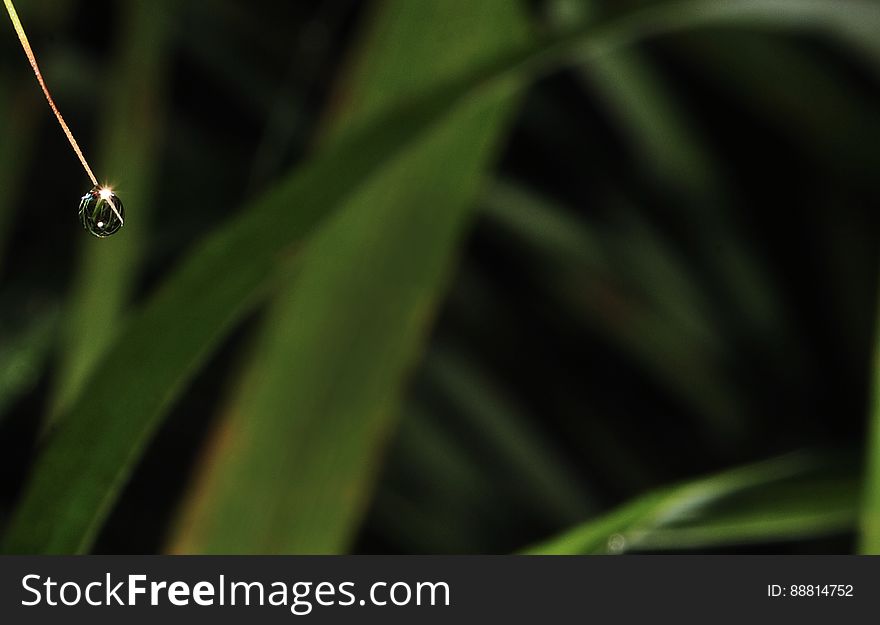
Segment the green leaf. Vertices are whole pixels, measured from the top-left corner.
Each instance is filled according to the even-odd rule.
[[[855,175],[872,179],[880,162],[877,151],[873,147],[880,140],[876,108],[864,100],[861,92],[852,81],[845,80],[838,67],[819,54],[803,50],[793,42],[763,33],[745,32],[725,33],[696,33],[682,40],[683,60],[695,67],[724,94],[744,106],[778,130],[784,132],[827,168],[850,178]],[[810,106],[803,106],[808,98]]]
[[[38,381],[44,362],[48,358],[56,333],[59,317],[58,305],[51,305],[29,312],[26,322],[19,324],[10,332],[4,327],[0,327],[0,421],[1,423],[10,404],[22,394],[30,390]]]
[[[860,524],[861,535],[860,540],[860,553],[880,556],[880,299],[878,299],[878,312],[876,318],[874,352],[872,371],[872,385],[869,415],[866,478],[861,507]]]
[[[439,145],[457,138],[445,136],[436,122],[474,106],[468,113],[489,122],[500,82],[524,79],[553,68],[564,58],[589,59],[649,37],[712,24],[742,21],[782,26],[843,25],[850,21],[880,23],[880,6],[842,0],[787,2],[779,0],[746,1],[736,2],[686,1],[643,11],[507,55],[454,79],[348,132],[247,207],[240,215],[205,238],[122,329],[49,439],[44,443],[2,544],[4,550],[14,552],[79,552],[87,550],[128,476],[170,405],[222,338],[265,296],[284,261],[324,218],[334,214],[361,187],[377,195],[389,192],[372,175],[406,167],[414,142],[422,137]],[[299,292],[308,294],[315,288],[301,285]],[[413,310],[412,323],[426,308]],[[468,167],[469,163],[449,163],[453,167]]]
[[[745,429],[744,412],[722,366],[727,347],[707,298],[689,271],[658,232],[630,218],[619,231],[592,225],[544,198],[507,181],[492,186],[484,198],[484,214],[520,242],[526,250],[535,253],[551,265],[541,281],[563,308],[573,309],[575,317],[595,326],[656,379],[691,405],[705,421],[716,439],[723,444],[742,436]]]
[[[470,437],[474,444],[481,444],[485,455],[493,459],[490,465],[499,466],[508,481],[516,484],[514,496],[536,510],[537,515],[553,521],[578,519],[592,509],[590,493],[586,492],[571,469],[561,459],[562,453],[531,420],[523,417],[515,403],[494,387],[487,375],[468,360],[468,356],[452,349],[435,350],[426,361],[424,371],[427,380],[461,418],[472,428]]]
[[[238,394],[234,397],[203,471],[173,550],[191,553],[334,553],[347,549],[369,497],[378,459],[397,413],[403,384],[418,355],[484,172],[509,116],[510,90],[506,86],[460,108],[410,150],[405,158],[389,165],[354,195],[304,249],[291,280],[272,306],[258,347]],[[472,66],[479,60],[522,45],[525,21],[517,3],[501,0],[474,3],[467,0],[437,0],[418,3],[395,0],[385,3],[366,42],[343,104],[342,128],[367,117]],[[243,507],[251,511],[247,516],[233,513]]]
[[[493,477],[486,471],[480,453],[466,447],[456,431],[450,431],[447,415],[441,414],[434,403],[413,401],[412,391],[403,407],[394,442],[388,452],[371,504],[369,529],[390,537],[409,553],[469,553],[485,549],[481,525],[503,517],[505,512],[496,504],[508,494],[499,490]]]
[[[718,185],[717,174],[711,156],[690,124],[687,115],[660,74],[654,70],[652,61],[638,50],[621,50],[579,68],[578,75],[603,103],[605,112],[620,128],[631,145],[633,154],[643,168],[659,180],[672,187],[703,195]],[[548,6],[548,15],[551,25],[563,29],[575,27],[592,18],[601,3],[596,0],[553,0]]]
[[[852,471],[826,459],[801,453],[736,469],[649,493],[609,513],[526,550],[529,554],[580,554],[617,553],[634,550],[703,549],[728,544],[743,544],[792,540],[851,530],[856,524],[858,481]]]

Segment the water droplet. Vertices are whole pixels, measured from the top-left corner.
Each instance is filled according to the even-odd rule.
[[[627,547],[627,540],[622,534],[617,533],[610,535],[607,541],[607,552],[614,554],[621,554]]]
[[[124,207],[118,196],[108,188],[96,186],[80,199],[79,216],[83,227],[95,236],[102,238],[111,236],[120,230],[124,223]]]

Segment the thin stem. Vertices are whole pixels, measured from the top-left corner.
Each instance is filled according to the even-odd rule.
[[[22,46],[40,86],[46,98],[49,105],[56,117],[69,142],[94,186],[99,186],[97,180],[85,158],[77,142],[56,105],[44,80],[33,52],[23,27],[11,0],[3,0]]]

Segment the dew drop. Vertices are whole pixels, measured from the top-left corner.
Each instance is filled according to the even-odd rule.
[[[612,554],[622,554],[627,547],[627,540],[622,534],[616,533],[609,536],[607,543],[607,551]]]
[[[79,209],[79,217],[83,227],[96,237],[104,238],[113,235],[121,229],[124,223],[124,207],[118,196],[108,188],[96,186],[81,198]]]

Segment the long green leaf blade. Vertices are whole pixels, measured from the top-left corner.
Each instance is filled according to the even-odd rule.
[[[797,454],[744,467],[649,493],[609,513],[526,550],[530,554],[585,554],[618,553],[630,550],[650,550],[706,548],[727,544],[744,544],[797,539],[851,530],[856,524],[858,482],[849,471],[807,454]]]
[[[341,552],[349,544],[368,498],[378,458],[396,413],[403,382],[418,353],[485,168],[509,114],[510,90],[506,87],[462,108],[429,133],[401,160],[388,167],[350,199],[304,251],[293,276],[272,307],[259,347],[209,456],[175,550],[202,553]],[[363,118],[474,64],[474,60],[521,46],[525,22],[517,3],[495,0],[477,4],[464,0],[440,0],[418,3],[394,0],[385,5],[365,46],[366,54],[348,94],[348,110],[340,125]],[[249,515],[233,514],[241,507],[250,511]],[[422,70],[413,75],[413,63]]]
[[[878,303],[877,321],[874,330],[875,334],[874,355],[872,370],[872,392],[869,409],[869,414],[866,477],[861,507],[860,524],[860,551],[865,554],[880,555],[880,303]]]

